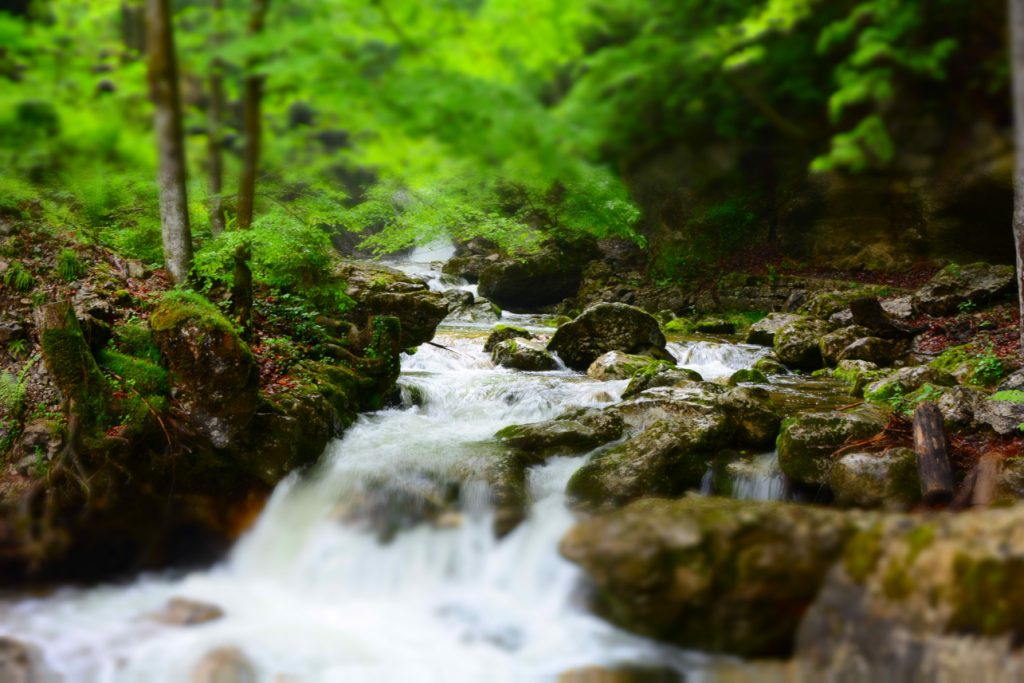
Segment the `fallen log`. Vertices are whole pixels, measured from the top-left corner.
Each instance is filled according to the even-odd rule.
[[[923,402],[915,409],[913,421],[914,445],[917,458],[922,497],[925,503],[931,505],[946,505],[953,499],[954,485],[942,415],[936,404],[932,402]]]

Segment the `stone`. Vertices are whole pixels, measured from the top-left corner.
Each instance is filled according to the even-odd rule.
[[[999,295],[1010,290],[1014,282],[1014,267],[1006,265],[992,265],[984,263],[975,263],[966,265],[951,264],[940,271],[927,283],[917,290],[913,296],[913,307],[916,312],[934,316],[956,314],[960,305],[968,301],[975,305],[987,302]]]
[[[507,453],[499,456],[488,466],[487,475],[492,505],[494,509],[493,532],[496,538],[502,538],[512,532],[528,516],[529,498],[526,477],[526,468],[524,460],[515,453]]]
[[[556,330],[548,345],[550,351],[556,352],[568,367],[578,370],[585,370],[602,354],[616,350],[631,354],[645,355],[655,359],[674,362],[674,358],[666,350],[666,340],[655,318],[641,309],[618,303],[603,303],[590,307],[572,322],[563,325]]]
[[[525,339],[529,340],[536,339],[535,335],[524,329],[506,325],[497,325],[488,336],[483,347],[485,352],[490,353],[497,344],[503,341],[514,339]]]
[[[203,624],[220,619],[224,616],[223,610],[218,606],[208,603],[180,597],[173,597],[168,602],[165,607],[150,616],[155,620],[168,625],[177,626],[193,626]]]
[[[788,370],[784,365],[773,358],[767,357],[762,357],[757,360],[751,368],[766,375],[783,375],[788,374]]]
[[[482,323],[492,324],[501,319],[501,310],[491,302],[482,297],[474,297],[467,303],[453,304],[449,298],[449,312],[445,320],[457,322]],[[448,290],[445,294],[455,291],[460,290]],[[464,292],[472,296],[471,292]]]
[[[835,461],[829,473],[829,484],[835,497],[836,504],[845,507],[906,509],[920,501],[920,485],[915,451],[908,448],[891,448],[881,453],[856,451],[843,454]]]
[[[5,345],[14,340],[24,338],[26,330],[24,325],[18,322],[12,321],[0,321],[0,344]]]
[[[655,387],[646,390],[627,400],[611,406],[608,410],[621,416],[629,432],[635,434],[660,421],[678,422],[683,423],[700,421],[714,414],[723,412],[720,405],[721,397],[731,390],[721,385],[708,382],[694,382],[689,380],[680,385]]]
[[[823,361],[819,343],[821,338],[829,332],[829,325],[824,321],[811,318],[802,318],[793,321],[777,330],[774,336],[774,346],[775,354],[781,362],[787,366],[803,370],[815,370],[822,367]]]
[[[821,337],[819,346],[822,358],[826,366],[834,366],[838,363],[841,352],[852,343],[858,339],[870,336],[870,332],[865,328],[854,325],[849,325]]]
[[[914,317],[913,304],[913,297],[908,295],[881,301],[881,305],[883,309],[890,317],[900,320],[906,320]]]
[[[731,389],[718,397],[718,405],[723,408],[730,419],[733,436],[732,445],[753,448],[770,448],[775,442],[781,422],[781,417],[771,401],[769,392],[762,388],[748,386]]]
[[[487,265],[479,274],[479,291],[481,295],[491,300],[504,309],[521,312],[557,303],[566,298],[574,296],[579,289],[585,264],[594,255],[589,249],[549,244],[536,252],[515,255]]]
[[[258,676],[255,668],[247,656],[239,649],[232,647],[220,647],[206,654],[196,665],[192,672],[191,683],[256,683]]]
[[[1011,394],[1006,399],[1000,398],[1001,394],[997,393],[975,402],[974,418],[976,422],[989,426],[998,434],[1003,435],[1018,434],[1022,431],[1021,427],[1024,423],[1024,401]]]
[[[877,379],[883,374],[878,365],[865,360],[841,360],[832,372],[832,376],[846,385],[851,396],[858,397],[863,396],[864,389],[868,383]]]
[[[541,463],[552,455],[563,455],[585,453],[621,437],[624,430],[624,423],[621,416],[615,412],[593,408],[583,408],[567,411],[553,420],[521,425],[513,425],[502,429],[495,436],[499,442],[521,452],[524,459],[531,464]]]
[[[641,500],[613,512],[583,520],[564,536],[559,549],[563,556],[580,566],[590,580],[599,612],[618,626],[689,649],[737,654],[746,657],[784,656],[791,652],[802,615],[814,601],[832,566],[842,554],[845,542],[867,524],[861,516],[806,506],[691,496],[676,500]]]
[[[598,357],[587,369],[587,376],[595,380],[604,381],[630,379],[643,371],[650,365],[660,361],[653,361],[650,357],[628,354],[618,351],[611,351]]]
[[[880,402],[888,400],[896,396],[905,396],[927,385],[935,387],[951,387],[957,384],[956,378],[949,373],[927,366],[915,366],[900,369],[867,385],[864,389],[864,397],[871,401]]]
[[[703,382],[703,377],[697,372],[690,369],[676,367],[667,363],[649,364],[645,371],[633,377],[622,395],[623,399],[633,398],[649,388],[662,387],[683,386],[692,382]]]
[[[853,411],[843,412],[815,412],[802,414],[783,420],[777,443],[780,467],[785,474],[796,481],[809,484],[827,484],[833,460],[833,453],[850,442],[867,439],[877,434],[885,425],[886,417],[883,412],[869,406],[863,406]]]
[[[512,369],[527,371],[550,371],[558,368],[558,363],[552,354],[548,352],[543,344],[535,341],[519,339],[510,339],[501,342],[494,346],[491,353],[492,362],[498,365]]]
[[[695,332],[707,334],[734,334],[736,331],[736,325],[734,322],[718,318],[705,318],[694,323],[693,328]]]
[[[764,346],[774,346],[775,335],[778,331],[790,324],[804,318],[804,316],[794,314],[780,313],[769,313],[766,317],[752,325],[748,332],[746,339],[746,343]]]
[[[449,259],[442,267],[442,272],[447,275],[460,278],[470,283],[478,283],[481,273],[494,262],[483,255],[468,254],[460,256],[456,255]]]
[[[999,384],[997,387],[997,391],[1024,391],[1024,369],[1019,369],[1005,377]]]
[[[768,384],[768,377],[761,371],[756,369],[741,369],[732,374],[727,381],[728,386],[736,386],[743,383]]]
[[[905,354],[907,350],[906,343],[900,340],[890,340],[873,337],[864,337],[853,342],[841,351],[837,357],[838,361],[851,360],[861,360],[870,362],[880,366],[890,366]]]
[[[944,422],[947,428],[958,428],[970,426],[974,421],[974,415],[980,401],[984,400],[987,396],[986,392],[976,389],[956,385],[945,390],[936,402],[939,409],[943,416]]]
[[[36,673],[34,663],[37,658],[36,654],[30,646],[13,638],[0,636],[0,681],[7,683],[34,683],[39,680]]]

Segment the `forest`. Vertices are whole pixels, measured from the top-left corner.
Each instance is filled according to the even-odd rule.
[[[8,0],[0,3],[0,681],[533,681],[631,683],[692,680],[1017,680],[1024,669],[1024,542],[1024,156],[1024,0]]]

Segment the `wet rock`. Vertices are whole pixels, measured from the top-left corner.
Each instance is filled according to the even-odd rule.
[[[707,334],[734,334],[736,331],[736,325],[731,321],[718,318],[707,318],[695,322],[693,328],[695,332]]]
[[[536,339],[535,335],[524,329],[512,326],[502,325],[497,325],[489,335],[486,340],[484,346],[484,351],[490,353],[498,343],[512,339],[525,339],[529,340]]]
[[[979,402],[986,398],[986,392],[979,390],[961,386],[955,386],[945,390],[936,402],[939,409],[943,416],[944,422],[948,428],[966,427],[974,423],[974,414]]]
[[[757,360],[751,368],[766,375],[781,375],[788,374],[788,370],[784,365],[773,358],[764,357]]]
[[[519,339],[509,339],[495,345],[491,353],[492,362],[501,366],[524,371],[548,371],[558,369],[558,363],[541,342]]]
[[[879,378],[883,373],[877,365],[868,361],[860,360],[841,360],[832,372],[834,378],[841,381],[848,387],[850,396],[861,397],[867,384]]]
[[[584,453],[621,437],[624,430],[624,423],[620,415],[612,411],[590,408],[570,410],[553,420],[521,425],[513,425],[502,429],[495,435],[499,442],[520,451],[524,460],[530,464],[541,462],[551,455]]]
[[[905,354],[907,349],[906,343],[900,340],[890,340],[873,337],[866,337],[854,341],[841,351],[837,357],[839,361],[850,360],[859,360],[871,362],[879,366],[889,366]]]
[[[627,354],[620,351],[611,351],[598,357],[587,369],[587,376],[595,380],[606,381],[624,379],[629,379],[642,372],[653,363],[657,362],[646,356]]]
[[[1024,369],[1020,369],[1012,373],[1002,380],[997,387],[997,391],[1024,391]]]
[[[743,383],[768,384],[768,377],[759,369],[742,369],[735,372],[728,378],[727,383],[730,386],[736,386]]]
[[[648,366],[647,370],[633,378],[622,395],[623,399],[633,398],[649,388],[662,387],[683,386],[692,382],[702,382],[704,378],[697,372],[690,369],[675,367],[667,363],[659,363]]]
[[[547,348],[558,353],[567,366],[577,370],[585,370],[602,354],[616,350],[631,354],[645,355],[655,359],[674,362],[674,358],[665,349],[666,341],[655,318],[639,308],[617,303],[612,304],[604,303],[590,307],[574,321],[558,327]]]
[[[611,513],[587,519],[573,527],[563,539],[560,548],[562,555],[581,566],[595,587],[594,598],[601,613],[621,627],[688,648],[750,656],[784,656],[790,652],[802,615],[815,598],[831,566],[840,557],[845,541],[863,525],[860,517],[819,508],[691,496],[677,500],[643,500]]]
[[[866,399],[877,402],[885,401],[897,396],[904,396],[919,389],[927,384],[936,387],[951,387],[957,384],[956,378],[949,373],[926,366],[914,366],[900,369],[867,385],[864,389],[864,395]]]
[[[870,332],[865,328],[853,324],[824,335],[820,340],[820,352],[825,365],[834,366],[838,363],[841,352],[858,339],[870,336]]]
[[[852,452],[844,454],[835,461],[829,473],[829,483],[838,505],[847,507],[905,509],[920,501],[920,485],[915,451],[908,448],[891,448],[881,453],[873,452]]]
[[[517,255],[487,265],[479,274],[479,293],[506,310],[524,311],[556,303],[577,293],[581,283],[583,269],[586,263],[594,254],[588,249],[549,245],[537,252]]]
[[[1008,435],[1022,432],[1021,426],[1024,422],[1024,397],[1015,393],[999,392],[976,402],[974,416],[976,422],[989,426],[997,433],[1001,435]]]
[[[219,449],[225,449],[244,437],[259,405],[259,377],[256,362],[248,347],[214,305],[194,294],[176,296],[166,295],[149,318],[154,340],[168,364],[174,398],[195,429]]]
[[[28,645],[12,638],[0,636],[0,681],[7,683],[34,683],[39,680],[35,668],[34,663],[36,656],[32,648]]]
[[[5,345],[14,340],[25,337],[25,327],[22,323],[13,321],[0,321],[0,344]]]
[[[168,625],[177,626],[191,626],[203,624],[220,619],[224,616],[224,611],[218,606],[212,604],[180,597],[172,597],[162,610],[151,615],[155,620]]]
[[[867,405],[854,411],[805,413],[783,420],[777,443],[780,467],[785,474],[796,481],[811,484],[827,484],[833,460],[833,453],[849,442],[866,439],[878,433],[886,422],[885,413]]]
[[[685,677],[673,669],[653,667],[624,665],[620,667],[612,668],[599,667],[595,666],[575,669],[559,674],[557,683],[684,683]]]
[[[913,295],[913,305],[916,312],[936,316],[947,315],[956,313],[962,303],[969,301],[975,304],[984,303],[1009,290],[1014,284],[1014,267],[1006,265],[992,265],[984,263],[975,263],[967,265],[952,264],[942,269]]]
[[[765,318],[753,324],[748,332],[746,339],[746,343],[767,346],[773,346],[777,332],[788,325],[804,318],[804,316],[794,314],[778,313],[769,313]]]
[[[709,415],[722,412],[720,404],[721,397],[730,390],[722,385],[708,382],[695,382],[688,380],[681,385],[650,388],[627,400],[610,407],[608,410],[620,415],[631,433],[636,433],[657,422],[665,420],[672,422],[700,421]]]
[[[768,392],[761,387],[737,387],[726,392],[718,398],[718,405],[723,408],[730,419],[733,435],[732,445],[753,448],[766,448],[774,444],[781,422],[781,417],[772,403]]]
[[[526,477],[526,465],[523,459],[514,453],[501,454],[488,468],[487,477],[491,494],[491,500],[494,510],[493,531],[496,538],[502,538],[513,531],[528,515],[529,500]]]
[[[442,266],[442,272],[447,275],[461,278],[470,283],[477,283],[483,271],[488,267],[495,264],[499,258],[497,254],[492,255],[469,254],[461,256],[455,255]]]
[[[499,320],[501,316],[501,310],[485,298],[474,296],[471,292],[460,290],[448,290],[442,293],[449,304],[449,310],[446,320],[460,322],[493,323]]]
[[[774,347],[775,353],[779,360],[787,366],[804,370],[814,370],[822,367],[823,363],[819,342],[829,331],[829,324],[821,320],[810,318],[803,318],[793,321],[777,330],[774,336]]]
[[[258,679],[257,673],[252,663],[244,653],[235,647],[222,647],[207,653],[197,664],[192,672],[191,683],[255,683]]]

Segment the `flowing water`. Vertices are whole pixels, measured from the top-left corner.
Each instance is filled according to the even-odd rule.
[[[128,584],[86,589],[64,589],[41,598],[19,597],[0,604],[0,632],[35,646],[50,681],[187,681],[203,656],[220,647],[238,648],[253,665],[260,681],[557,681],[568,672],[588,667],[655,666],[684,673],[689,681],[714,676],[722,661],[670,648],[625,633],[588,613],[579,590],[581,573],[557,554],[558,540],[574,522],[563,493],[566,482],[587,456],[557,458],[529,472],[531,506],[528,518],[503,541],[493,539],[484,468],[496,452],[492,434],[505,425],[550,419],[570,407],[604,404],[619,397],[626,382],[596,382],[574,372],[520,373],[494,367],[482,350],[485,330],[442,328],[437,340],[449,350],[428,346],[403,359],[402,386],[417,405],[362,416],[343,438],[330,444],[317,471],[281,482],[257,522],[220,566],[183,576],[149,575]],[[680,363],[714,379],[750,365],[761,352],[749,347],[699,342],[670,345]],[[225,616],[200,626],[163,625],[151,616],[175,596],[211,603],[223,609]]]

